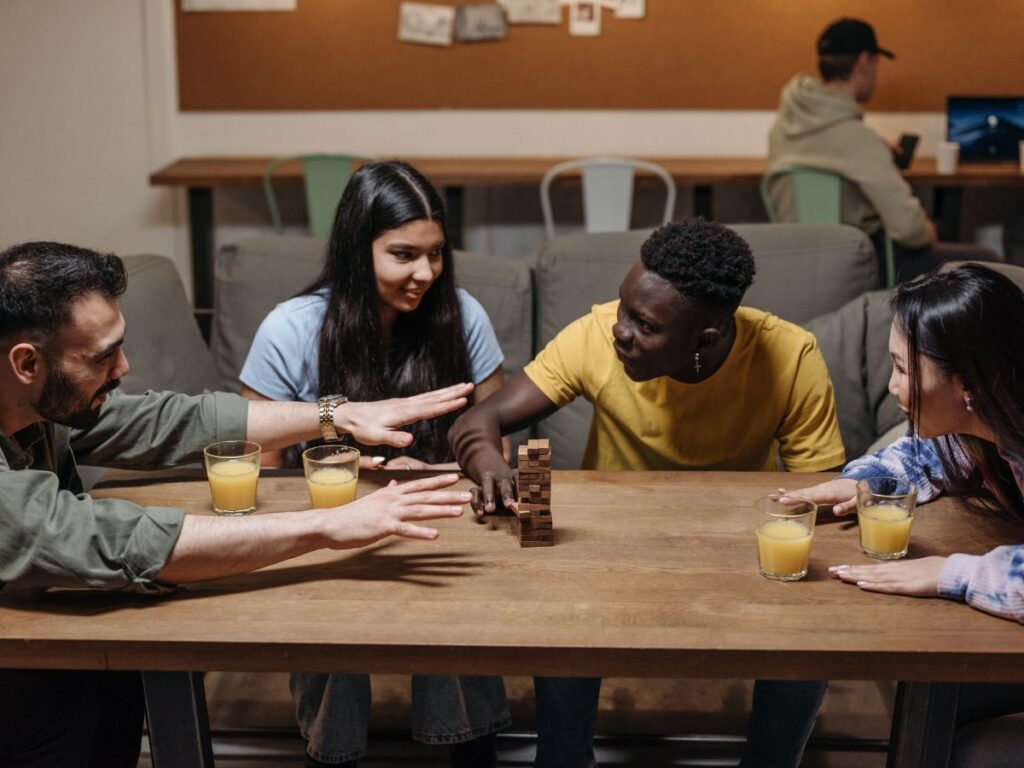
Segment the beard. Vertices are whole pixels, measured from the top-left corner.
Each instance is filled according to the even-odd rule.
[[[39,400],[32,406],[39,415],[52,422],[77,429],[89,429],[98,422],[102,404],[94,408],[92,403],[96,398],[117,388],[120,384],[120,380],[113,380],[91,395],[83,394],[81,390],[59,366],[55,364],[43,387]]]

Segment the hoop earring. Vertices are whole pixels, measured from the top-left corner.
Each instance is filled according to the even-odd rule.
[[[700,353],[695,351],[694,356],[694,362],[693,364],[696,372],[699,373],[702,367],[700,364]]]

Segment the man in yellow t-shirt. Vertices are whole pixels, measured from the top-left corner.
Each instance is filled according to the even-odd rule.
[[[473,509],[478,513],[496,509],[496,495],[506,507],[515,506],[514,474],[502,456],[500,436],[538,422],[581,395],[595,406],[583,463],[585,470],[774,470],[779,458],[787,470],[806,472],[837,468],[845,462],[828,371],[812,334],[765,312],[738,306],[755,273],[754,261],[747,243],[733,231],[715,223],[696,220],[665,225],[654,232],[641,248],[641,257],[621,282],[619,300],[593,307],[591,313],[567,326],[517,377],[455,421],[449,435],[458,462],[481,487],[474,489]],[[601,680],[582,678],[536,678],[538,749],[535,768],[587,768],[595,764],[590,740]],[[787,740],[781,725],[770,720],[782,711],[812,722],[824,688],[818,683],[757,683],[745,763],[797,764],[807,735]]]

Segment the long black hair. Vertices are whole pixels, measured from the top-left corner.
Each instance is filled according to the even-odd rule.
[[[448,236],[445,211],[440,195],[425,177],[406,163],[395,161],[366,164],[355,173],[344,190],[336,212],[321,276],[303,294],[327,293],[328,305],[319,336],[318,394],[345,394],[350,400],[370,401],[407,396],[470,380],[470,368],[454,275],[452,249]],[[414,311],[399,314],[389,334],[383,332],[371,244],[379,235],[417,220],[430,220],[438,223],[444,237],[441,272]],[[445,435],[458,413],[406,426],[415,436],[411,452],[419,459],[433,463],[452,460],[452,454]],[[371,452],[393,458],[401,451],[377,445]]]
[[[1024,498],[1006,458],[1024,459],[1024,331],[1024,293],[1011,279],[991,269],[969,264],[944,272],[936,272],[900,287],[892,300],[896,324],[907,340],[909,356],[910,410],[913,422],[919,423],[921,400],[921,377],[918,354],[928,357],[945,376],[958,376],[969,396],[972,409],[996,437],[997,445],[971,435],[949,434],[935,439],[950,493],[970,499],[991,510],[1003,511],[1024,520]]]

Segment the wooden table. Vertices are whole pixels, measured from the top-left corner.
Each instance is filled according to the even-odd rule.
[[[195,306],[199,308],[211,308],[213,295],[213,188],[259,184],[270,157],[197,157],[180,159],[150,175],[150,185],[183,187],[188,190]],[[457,247],[461,244],[463,192],[466,187],[495,186],[518,184],[538,185],[549,167],[567,158],[509,157],[409,157],[404,159],[416,167],[444,191],[448,203],[450,236]],[[943,237],[952,240],[957,239],[963,187],[1024,186],[1024,178],[1017,165],[960,165],[956,175],[938,175],[933,159],[920,159],[904,174],[911,183],[935,188],[934,215],[943,221]],[[693,157],[655,157],[645,158],[661,165],[672,175],[678,185],[694,187],[694,214],[713,219],[713,185],[753,185],[758,183],[767,166],[765,158]],[[299,161],[279,167],[274,179],[302,181],[302,169]]]
[[[442,535],[436,543],[390,541],[359,551],[319,552],[249,575],[195,585],[163,600],[96,592],[7,589],[0,593],[0,656],[11,667],[110,669],[144,669],[153,746],[157,767],[210,765],[201,676],[182,670],[323,671],[710,678],[893,679],[921,683],[903,687],[902,711],[891,747],[892,765],[940,765],[935,756],[949,747],[957,681],[1024,681],[1024,633],[1018,625],[949,601],[871,595],[828,577],[828,564],[865,562],[849,523],[818,521],[808,579],[791,585],[765,580],[757,572],[751,501],[776,487],[821,479],[769,473],[554,473],[555,548],[520,549],[503,517],[481,525],[466,517],[439,523]],[[1022,535],[991,520],[972,517],[948,500],[924,507],[915,523],[911,554],[980,553]],[[193,472],[176,481],[104,484],[95,493],[209,513],[207,485]],[[281,472],[260,479],[260,511],[290,510],[307,505],[303,479]],[[383,473],[360,483],[361,494],[388,477]]]

